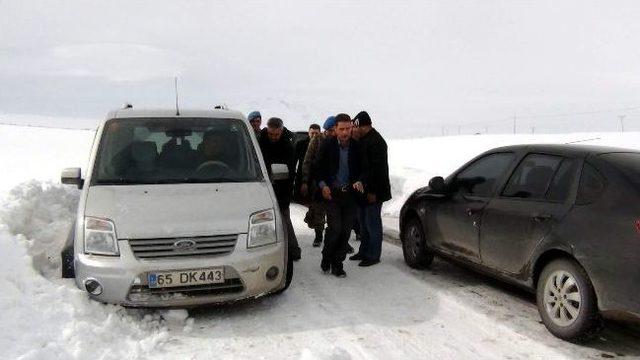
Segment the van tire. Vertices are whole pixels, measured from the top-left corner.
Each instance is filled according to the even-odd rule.
[[[74,248],[75,230],[76,226],[75,221],[72,225],[62,251],[61,252],[61,278],[75,278],[74,257]]]

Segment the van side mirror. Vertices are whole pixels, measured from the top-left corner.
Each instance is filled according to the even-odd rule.
[[[444,194],[446,190],[445,182],[444,181],[443,177],[439,176],[435,176],[437,177],[434,177],[430,180],[428,185],[432,192],[439,194]]]
[[[62,171],[61,178],[61,183],[69,185],[77,185],[78,189],[82,189],[84,181],[81,177],[81,168],[67,168]]]
[[[285,180],[289,178],[289,170],[287,165],[285,164],[272,164],[271,167],[271,178],[273,181],[280,180]]]

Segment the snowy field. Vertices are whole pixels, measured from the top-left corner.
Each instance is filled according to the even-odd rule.
[[[429,271],[414,271],[404,264],[401,249],[389,243],[384,243],[382,264],[364,270],[348,262],[346,280],[324,275],[319,270],[320,252],[311,246],[312,234],[302,223],[304,208],[293,207],[292,216],[303,250],[303,259],[298,263],[291,288],[284,294],[233,305],[186,310],[139,310],[93,302],[68,279],[59,279],[59,249],[66,236],[78,196],[77,189],[58,185],[60,170],[65,167],[85,166],[93,137],[93,131],[44,129],[0,125],[0,162],[4,168],[0,184],[2,206],[0,214],[0,359],[127,359],[148,358],[163,359],[260,358],[319,359],[377,359],[440,358],[444,359],[547,358],[599,359],[615,357],[640,358],[640,335],[624,326],[610,322],[600,338],[585,346],[573,345],[554,338],[541,323],[531,295],[442,261],[436,261]],[[385,213],[393,218],[407,195],[436,175],[445,176],[473,156],[492,147],[517,143],[562,143],[587,140],[588,144],[613,145],[640,149],[640,133],[585,133],[557,135],[485,135],[389,141],[394,200],[385,206]]]

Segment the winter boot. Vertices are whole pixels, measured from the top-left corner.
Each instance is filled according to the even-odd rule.
[[[315,238],[313,242],[313,247],[319,247],[321,244],[323,240],[323,229],[321,228],[316,228],[315,231]]]

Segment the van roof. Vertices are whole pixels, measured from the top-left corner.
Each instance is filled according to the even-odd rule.
[[[106,120],[120,118],[221,118],[245,120],[245,116],[241,112],[232,110],[224,109],[200,110],[180,110],[180,114],[176,115],[176,109],[142,109],[124,108],[109,112]]]

